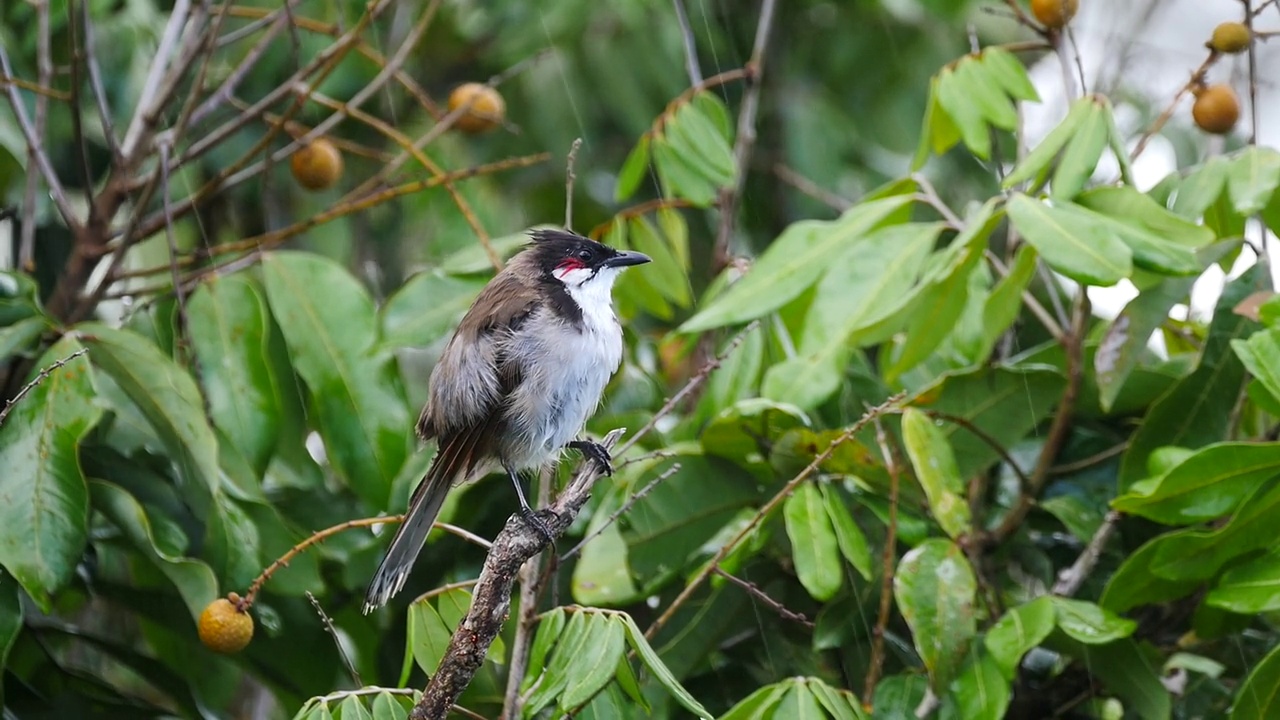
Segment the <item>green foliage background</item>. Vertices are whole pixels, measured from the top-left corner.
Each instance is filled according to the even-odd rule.
[[[499,716],[508,686],[519,692],[521,716],[791,718],[1276,717],[1280,670],[1274,623],[1280,572],[1271,529],[1280,516],[1280,309],[1265,262],[1230,280],[1209,323],[1169,319],[1199,276],[1280,228],[1280,152],[1232,136],[1216,154],[1200,136],[1169,130],[1199,154],[1149,191],[1135,187],[1127,156],[1137,134],[1116,124],[1117,102],[1146,120],[1160,111],[1093,94],[1075,99],[1054,132],[1027,148],[1018,108],[1041,100],[1023,66],[1048,52],[1031,30],[969,2],[780,2],[763,64],[745,74],[761,9],[754,3],[687,3],[702,73],[731,75],[691,90],[679,25],[670,2],[429,2],[395,1],[360,34],[371,54],[392,57],[428,8],[435,13],[402,68],[432,101],[390,82],[362,108],[412,140],[431,132],[451,87],[500,75],[510,125],[486,136],[441,132],[424,153],[449,172],[548,151],[552,160],[481,173],[454,186],[500,256],[517,251],[529,226],[563,222],[566,152],[578,137],[573,227],[656,259],[619,282],[616,305],[627,331],[627,357],[589,431],[644,427],[689,380],[707,379],[625,454],[558,550],[592,537],[554,570],[523,676],[510,677],[517,612],[460,704],[483,717]],[[195,620],[213,597],[246,590],[263,569],[315,530],[402,510],[432,451],[414,444],[412,426],[436,352],[494,268],[456,196],[432,186],[335,218],[277,244],[270,237],[334,208],[401,149],[377,124],[348,118],[328,134],[346,143],[346,173],[333,191],[303,192],[282,163],[199,201],[165,230],[164,213],[247,153],[292,102],[286,98],[173,171],[156,197],[140,199],[160,146],[119,163],[77,58],[88,25],[115,133],[130,125],[173,6],[147,0],[49,0],[50,76],[43,149],[74,211],[136,179],[99,231],[158,216],[155,232],[125,236],[121,266],[75,280],[75,259],[103,235],[67,224],[51,192],[27,190],[35,168],[19,118],[37,116],[42,5],[10,2],[0,9],[0,40],[16,79],[0,117],[0,188],[11,252],[0,275],[0,389],[8,401],[0,430],[0,661],[5,717],[404,717],[467,607],[484,548],[437,531],[392,606],[365,617],[358,609],[387,537],[364,528],[339,533],[296,557],[267,581],[252,608],[258,631],[244,653],[219,657],[198,642]],[[186,97],[204,98],[248,59],[256,63],[234,94],[246,105],[266,96],[364,16],[367,4],[302,1],[291,11],[304,20],[253,56],[267,2],[238,4],[218,31],[246,36],[213,52],[202,91],[186,73],[158,128],[179,126]],[[441,519],[491,538],[516,506],[504,478],[455,490]],[[312,89],[343,103],[375,81],[382,64],[353,51]],[[1080,288],[1128,280],[1139,292],[1114,321],[1095,316]],[[176,135],[176,158],[240,112],[230,103]],[[754,151],[741,166],[739,114],[746,92],[760,93]],[[305,133],[333,112],[312,98],[293,117]],[[59,292],[92,289],[105,272],[104,294],[77,312]],[[390,185],[431,177],[411,160]],[[35,228],[30,258],[19,248],[23,226]],[[333,619],[331,637],[307,594]],[[717,209],[741,181],[735,208]],[[800,191],[795,175],[827,192]],[[715,240],[732,219],[728,248]],[[247,237],[264,246],[227,250]]]

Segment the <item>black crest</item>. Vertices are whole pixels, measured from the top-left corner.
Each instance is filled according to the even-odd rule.
[[[534,254],[543,273],[549,276],[558,267],[567,261],[576,262],[590,269],[597,270],[608,260],[618,255],[617,251],[596,241],[569,231],[553,229],[538,229],[531,232],[531,242],[529,247]]]

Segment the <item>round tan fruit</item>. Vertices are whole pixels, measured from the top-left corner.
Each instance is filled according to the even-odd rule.
[[[1048,28],[1056,30],[1065,26],[1075,15],[1078,9],[1079,0],[1031,0],[1031,8],[1033,14],[1039,22]]]
[[[292,173],[297,182],[306,189],[316,191],[330,188],[341,178],[344,167],[341,153],[331,141],[320,137],[291,155],[290,164]]]
[[[453,126],[468,134],[476,134],[488,131],[501,124],[505,116],[505,102],[502,97],[495,89],[481,83],[466,83],[455,88],[449,97],[448,107],[451,112],[470,103],[468,109],[460,115]]]
[[[1214,30],[1209,44],[1210,48],[1220,53],[1233,54],[1243,52],[1248,49],[1251,39],[1251,34],[1247,26],[1239,22],[1225,22],[1218,25]]]
[[[1240,104],[1236,94],[1229,85],[1217,84],[1197,91],[1192,113],[1195,124],[1204,131],[1216,134],[1225,134],[1231,131],[1237,123],[1240,113]]]
[[[253,636],[254,624],[252,618],[247,611],[241,611],[237,609],[240,599],[236,593],[230,593],[227,598],[219,598],[210,603],[201,614],[198,623],[198,632],[201,642],[210,649],[223,654],[230,654],[238,652],[248,645]]]

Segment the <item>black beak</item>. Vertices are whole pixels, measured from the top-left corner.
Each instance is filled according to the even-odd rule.
[[[616,255],[604,261],[603,265],[607,267],[624,267],[644,264],[651,262],[651,258],[642,253],[631,251],[618,251]]]

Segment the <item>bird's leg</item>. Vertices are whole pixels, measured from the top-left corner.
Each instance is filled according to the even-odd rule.
[[[578,450],[584,457],[593,461],[598,467],[602,474],[609,476],[613,475],[613,468],[609,451],[602,445],[593,441],[585,440],[577,440],[567,443],[566,447]]]
[[[504,467],[514,486],[520,505],[520,513],[525,522],[537,532],[549,543],[553,544],[555,539],[546,523],[536,513],[526,499],[519,474],[512,467]]]

